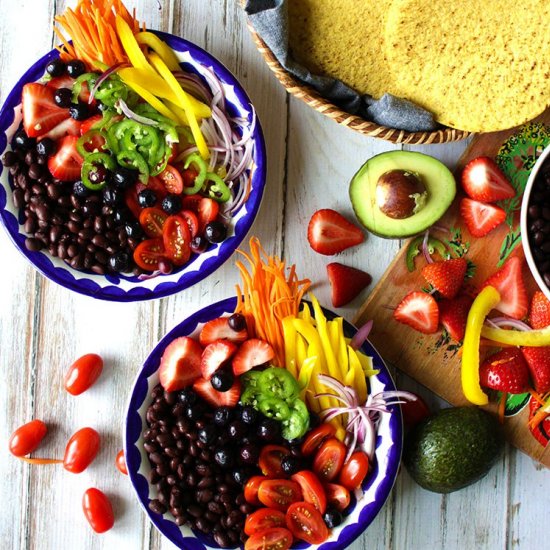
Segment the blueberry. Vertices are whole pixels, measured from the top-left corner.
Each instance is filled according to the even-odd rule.
[[[243,468],[237,468],[239,469],[235,469],[232,473],[232,476],[235,482],[239,485],[245,485],[249,478],[251,477],[250,472]]]
[[[211,425],[207,425],[198,431],[198,440],[205,444],[209,445],[209,444],[213,443],[216,438],[217,434],[215,426]]]
[[[156,203],[157,199],[155,192],[150,189],[144,189],[138,193],[138,202],[140,206],[144,208],[151,207]]]
[[[234,462],[232,454],[229,450],[225,448],[221,448],[216,451],[214,455],[214,459],[217,464],[221,467],[225,469],[231,468]]]
[[[73,187],[73,193],[76,197],[81,198],[85,198],[89,196],[90,196],[91,192],[83,183],[81,180],[74,182]]]
[[[232,386],[234,382],[234,376],[231,370],[225,369],[220,369],[214,373],[211,379],[211,384],[214,389],[220,392],[225,392],[229,390]]]
[[[193,252],[199,254],[205,252],[209,244],[205,237],[204,237],[200,235],[196,235],[191,241],[190,247]]]
[[[224,426],[228,424],[232,416],[231,409],[228,407],[223,406],[216,409],[214,413],[214,423],[219,426]]]
[[[161,206],[163,210],[169,214],[175,214],[179,212],[182,208],[182,204],[181,197],[177,195],[173,194],[168,194],[162,201]]]
[[[116,187],[123,189],[127,188],[136,183],[139,175],[138,171],[121,167],[118,167],[114,172],[112,177],[113,183]]]
[[[259,448],[255,445],[251,443],[247,443],[241,448],[240,453],[240,460],[245,464],[253,464],[251,465],[257,464],[259,458],[260,452]]]
[[[247,425],[251,425],[255,424],[258,419],[259,415],[257,411],[253,407],[249,406],[244,406],[241,412],[241,420]]]
[[[103,203],[108,206],[113,206],[117,204],[122,201],[122,196],[119,190],[109,187],[105,187],[102,192],[103,198]]]
[[[281,467],[284,473],[288,475],[292,475],[298,472],[301,468],[302,464],[301,460],[296,457],[291,455],[286,455],[281,460]]]
[[[46,67],[46,71],[49,75],[53,77],[57,77],[61,76],[65,73],[66,67],[65,63],[61,59],[57,58],[49,62]]]
[[[139,238],[143,232],[141,226],[137,220],[127,220],[124,226],[127,236],[131,238]]]
[[[76,59],[68,62],[66,66],[66,70],[70,77],[75,78],[85,73],[86,69],[85,64],[80,60]]]
[[[231,329],[237,332],[247,329],[246,321],[245,317],[239,313],[235,313],[229,317],[228,322]]]
[[[128,253],[124,251],[120,251],[113,255],[109,257],[109,266],[113,271],[118,272],[125,272],[129,270],[130,262],[130,258]]]
[[[68,88],[58,88],[54,93],[54,101],[56,105],[63,108],[69,108],[72,104],[72,91]]]
[[[231,439],[235,439],[240,440],[247,432],[247,426],[240,420],[234,420],[229,424],[228,429],[228,433]]]
[[[274,441],[279,438],[281,429],[279,422],[273,419],[269,418],[265,418],[259,423],[257,434],[259,438],[268,441]]]
[[[79,104],[74,104],[69,107],[69,115],[74,119],[78,121],[82,121],[89,117],[89,106],[83,103],[77,103]]]
[[[12,145],[13,149],[17,149],[25,151],[34,148],[36,144],[36,140],[28,136],[23,130],[18,130],[15,134],[13,138]]]
[[[54,154],[56,150],[56,145],[55,141],[49,138],[44,138],[36,144],[36,149],[37,153],[41,155],[50,156]]]
[[[125,223],[128,219],[130,214],[129,211],[124,208],[118,208],[118,209],[114,211],[113,216],[114,221],[117,226],[118,226]]]
[[[341,513],[334,509],[328,509],[323,516],[326,525],[330,529],[334,528],[341,524],[343,520]]]
[[[227,238],[227,227],[222,223],[218,221],[214,221],[206,224],[204,233],[207,240],[212,243],[219,243],[223,241]]]

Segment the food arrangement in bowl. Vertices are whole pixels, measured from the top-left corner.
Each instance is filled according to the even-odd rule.
[[[35,63],[14,88],[2,109],[0,145],[2,162],[1,217],[14,243],[43,274],[73,290],[104,299],[129,300],[159,297],[184,289],[211,273],[227,259],[248,232],[259,206],[265,182],[264,142],[254,109],[237,80],[214,58],[189,42],[171,35],[146,31],[121,3],[81,0],[76,8],[56,17],[62,45]]]
[[[356,331],[339,317],[323,310],[313,295],[310,303],[302,301],[310,281],[298,279],[294,269],[277,258],[268,256],[253,238],[247,265],[238,262],[243,284],[236,297],[208,306],[177,326],[153,350],[137,378],[130,398],[125,437],[125,455],[129,474],[140,501],[156,527],[181,548],[235,547],[243,542],[246,549],[303,547],[304,543],[346,548],[372,521],[387,498],[396,476],[401,454],[401,415],[397,404],[416,397],[396,390],[389,374],[376,351],[366,341],[368,328]]]

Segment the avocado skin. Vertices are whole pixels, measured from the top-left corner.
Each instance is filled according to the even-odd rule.
[[[494,416],[476,407],[458,407],[444,409],[432,415],[415,427],[408,435],[405,441],[403,461],[411,476],[419,485],[428,490],[439,493],[448,493],[456,491],[473,483],[487,474],[504,449],[504,438],[501,426]]]

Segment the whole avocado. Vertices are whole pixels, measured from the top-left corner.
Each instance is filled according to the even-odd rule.
[[[456,491],[473,483],[487,474],[504,449],[504,439],[501,427],[494,416],[476,407],[458,407],[444,409],[432,415],[415,427],[406,438],[403,457],[404,463],[413,479],[422,487],[433,492],[446,493]]]

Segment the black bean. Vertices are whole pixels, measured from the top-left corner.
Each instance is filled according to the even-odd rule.
[[[198,518],[202,516],[204,512],[203,508],[201,507],[196,504],[192,504],[188,506],[187,510],[190,515],[196,518]]]
[[[149,479],[150,483],[154,485],[160,481],[160,476],[157,471],[157,470],[153,468],[150,472],[149,475]]]
[[[230,546],[231,542],[228,536],[224,533],[220,531],[219,531],[215,533],[214,533],[213,537],[215,541],[220,547],[225,548]]]
[[[28,174],[30,178],[34,180],[38,180],[41,176],[43,172],[41,165],[36,162],[33,162],[29,167]]]
[[[31,215],[27,216],[27,218],[24,225],[25,232],[29,233],[33,233],[35,230],[37,225],[37,221],[35,216],[31,214]]]
[[[167,509],[165,505],[161,503],[158,499],[155,499],[150,501],[149,506],[149,508],[152,512],[163,515],[162,514],[166,513]]]
[[[211,477],[204,477],[198,482],[198,487],[202,489],[211,487],[216,484],[215,483],[214,479]]]
[[[102,275],[106,274],[105,273],[105,267],[99,264],[94,264],[93,266],[92,264],[91,270],[97,274]]]
[[[43,247],[43,242],[36,238],[30,237],[29,237],[25,239],[25,245],[28,250],[33,251],[38,251],[42,249]]]

